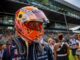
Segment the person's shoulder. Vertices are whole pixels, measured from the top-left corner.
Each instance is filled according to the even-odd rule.
[[[48,44],[44,46],[46,47],[43,47],[47,50],[50,50],[51,49],[49,45]]]
[[[59,44],[60,43],[55,43],[54,46],[58,46]]]
[[[43,47],[48,48],[49,48],[49,45],[47,44]]]
[[[66,42],[63,43],[68,47],[69,47],[69,44]]]
[[[74,40],[72,39],[68,40],[71,42]]]
[[[79,40],[76,40],[77,43],[79,43]]]

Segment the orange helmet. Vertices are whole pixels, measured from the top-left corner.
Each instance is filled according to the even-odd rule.
[[[49,22],[47,18],[43,12],[37,8],[32,6],[27,6],[25,7],[24,7],[20,9],[16,12],[15,21],[15,25],[16,31],[18,35],[19,36],[30,43],[36,40],[38,37],[43,35],[44,33],[43,23],[48,23]]]

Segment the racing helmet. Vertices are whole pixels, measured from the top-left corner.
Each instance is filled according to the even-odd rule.
[[[24,7],[18,10],[15,15],[15,27],[17,35],[23,39],[27,41],[29,42],[27,43],[32,43],[33,42],[38,38],[40,38],[38,37],[44,35],[44,31],[43,24],[49,23],[49,21],[43,12],[44,11],[42,11],[37,8],[33,6],[27,6],[25,7]]]

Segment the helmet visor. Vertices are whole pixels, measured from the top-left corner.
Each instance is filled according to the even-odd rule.
[[[42,29],[42,23],[40,22],[35,21],[31,21],[27,23],[25,23],[25,26],[29,29],[39,31],[43,30]]]

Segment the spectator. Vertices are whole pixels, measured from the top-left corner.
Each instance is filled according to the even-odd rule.
[[[0,60],[2,60],[3,55],[4,51],[4,50],[6,47],[6,45],[4,41],[2,40],[0,40]]]
[[[78,34],[78,49],[76,51],[77,56],[78,54],[78,60],[80,59],[80,34]]]
[[[69,51],[69,47],[67,43],[63,41],[63,34],[61,33],[59,33],[58,38],[58,43],[55,44],[54,49],[54,56],[55,60],[68,60]]]
[[[69,44],[72,51],[72,54],[75,60],[76,60],[76,51],[78,47],[78,42],[75,37],[76,37],[75,33],[74,35],[70,37],[70,43]]]
[[[54,56],[54,47],[55,43],[56,43],[54,39],[50,37],[49,39],[48,37],[48,43],[53,53],[53,58]]]

